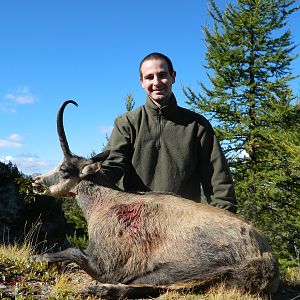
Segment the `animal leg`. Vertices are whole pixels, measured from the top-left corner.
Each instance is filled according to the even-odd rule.
[[[93,261],[89,255],[84,251],[81,250],[77,248],[68,248],[68,249],[58,252],[50,253],[46,253],[41,255],[37,255],[33,257],[34,262],[35,261],[40,262],[44,261],[50,263],[54,263],[63,262],[67,264],[73,262],[75,263],[92,277],[99,280],[101,279],[101,273],[97,267],[91,262]]]
[[[51,253],[45,253],[41,255],[35,255],[32,260],[39,262],[43,261],[51,263],[64,262],[71,263],[69,262],[74,262],[80,265],[87,260],[87,258],[84,252],[79,249],[75,248],[69,248],[67,249],[62,251]]]
[[[89,287],[85,292],[85,294],[99,296],[104,299],[112,300],[119,299],[139,299],[154,298],[159,296],[164,290],[156,286],[146,285],[127,285],[119,283],[120,284],[99,284],[95,286]]]

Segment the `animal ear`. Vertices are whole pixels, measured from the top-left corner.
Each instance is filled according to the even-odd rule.
[[[110,152],[109,150],[106,150],[102,152],[91,158],[92,161],[95,162],[101,162],[105,161],[108,157]]]
[[[95,162],[97,163],[92,163],[85,166],[84,166],[79,175],[80,178],[82,178],[86,176],[91,174],[95,174],[97,172],[101,170],[101,162]]]
[[[83,167],[80,173],[79,177],[82,178],[88,175],[93,174],[94,174],[102,169],[101,168],[102,162],[106,160],[109,155],[110,152],[109,149],[98,154],[90,159],[88,164]]]

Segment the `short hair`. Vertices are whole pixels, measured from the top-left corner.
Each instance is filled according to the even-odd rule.
[[[170,59],[165,55],[161,53],[155,52],[153,52],[144,57],[140,63],[139,69],[140,77],[142,77],[142,73],[141,70],[142,64],[146,61],[154,59],[160,59],[164,60],[167,64],[169,72],[172,75],[174,71],[173,65]]]

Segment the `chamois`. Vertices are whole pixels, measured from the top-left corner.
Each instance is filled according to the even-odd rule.
[[[53,262],[75,262],[92,277],[102,283],[95,287],[96,292],[108,299],[153,297],[168,289],[192,289],[203,290],[216,283],[223,282],[228,287],[234,287],[244,290],[274,294],[278,287],[279,274],[277,261],[271,250],[263,233],[237,216],[222,209],[184,199],[175,195],[151,192],[147,193],[130,193],[122,191],[108,182],[101,172],[101,163],[110,155],[107,151],[88,159],[71,154],[63,125],[64,108],[70,103],[78,106],[75,101],[69,100],[64,102],[58,112],[57,121],[57,129],[64,158],[61,164],[51,172],[34,178],[33,188],[36,193],[58,197],[72,197],[76,199],[86,219],[88,226],[89,246],[84,250],[71,248],[55,253],[48,253],[36,256],[35,260]]]

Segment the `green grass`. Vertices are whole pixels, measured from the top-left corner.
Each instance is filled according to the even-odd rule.
[[[289,285],[296,286],[300,286],[300,267],[288,267],[285,271],[284,277],[284,281],[288,283]]]

